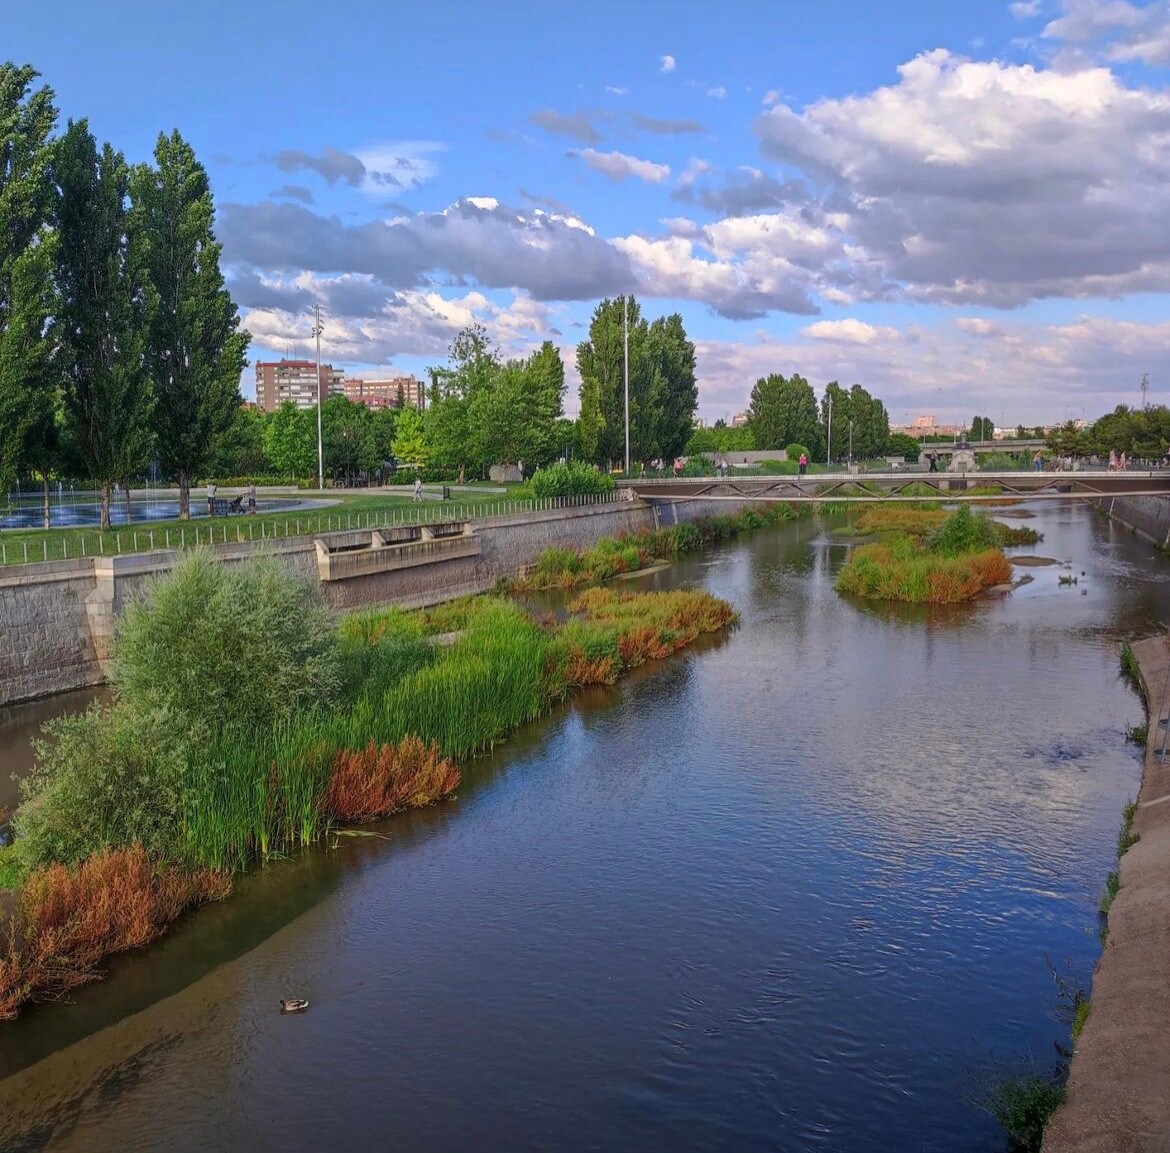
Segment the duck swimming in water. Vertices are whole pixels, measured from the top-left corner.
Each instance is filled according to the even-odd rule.
[[[296,1013],[303,1012],[309,1008],[309,1001],[301,998],[291,998],[280,1000],[280,1011],[283,1013]]]

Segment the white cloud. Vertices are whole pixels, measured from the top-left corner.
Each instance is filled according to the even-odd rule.
[[[896,329],[888,327],[876,327],[854,318],[818,321],[801,329],[801,333],[816,340],[858,345],[868,345],[879,339],[892,340],[897,338],[898,334]]]
[[[612,179],[618,181],[633,177],[648,183],[661,183],[670,177],[670,169],[668,165],[657,163],[618,152],[601,152],[591,148],[571,151],[570,155],[579,156],[590,167]]]
[[[944,320],[933,326],[912,326],[899,331],[878,326],[876,339],[861,344],[810,338],[807,333],[785,340],[762,332],[732,341],[696,340],[701,413],[712,418],[745,408],[752,381],[771,372],[800,372],[819,390],[833,378],[845,385],[858,381],[885,402],[893,423],[902,423],[921,412],[933,413],[941,420],[969,420],[975,409],[1009,425],[1044,423],[1062,419],[1071,407],[1091,417],[1111,410],[1119,403],[1136,403],[1141,373],[1149,371],[1151,380],[1170,381],[1170,322],[1139,324],[1086,316],[1064,324],[1046,325],[982,322],[974,328]]]
[[[1039,13],[1040,7],[1040,0],[1017,0],[1009,5],[1009,9],[1013,17],[1020,20],[1027,19],[1035,16]]]
[[[707,96],[716,99],[722,100],[726,98],[727,92],[726,88],[723,86],[713,86],[707,90]]]
[[[444,149],[442,144],[426,141],[400,141],[373,145],[357,150],[355,154],[367,170],[361,186],[363,191],[385,199],[399,189],[412,189],[434,178],[439,171],[435,156]]]
[[[929,301],[1013,307],[1039,297],[1113,294],[1170,288],[1170,199],[1163,194],[1170,177],[1170,94],[1125,86],[1108,69],[1089,66],[1067,71],[967,60],[938,49],[901,66],[899,83],[866,94],[816,103],[799,112],[780,104],[757,119],[757,132],[766,156],[803,170],[814,183],[833,187],[849,239],[852,271],[868,284],[866,292]]]
[[[762,103],[764,107],[772,107],[780,101],[781,97],[781,93],[775,89],[771,89],[766,92],[762,98]]]
[[[623,97],[630,94],[630,90],[628,87],[606,86],[605,93]]]
[[[1138,61],[1151,66],[1170,66],[1170,2],[1158,0],[1140,7],[1125,0],[1063,0],[1062,15],[1048,24],[1042,32],[1045,38],[1061,41],[1076,49],[1114,61]]]
[[[668,54],[660,57],[659,64],[661,73],[670,73],[675,71],[677,67],[677,63],[676,58],[672,55]]]

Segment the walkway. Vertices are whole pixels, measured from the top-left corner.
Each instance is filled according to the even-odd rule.
[[[1132,645],[1150,699],[1150,732],[1133,829],[1141,838],[1120,860],[1121,887],[1109,910],[1109,935],[1092,983],[1091,1011],[1076,1046],[1066,1102],[1050,1122],[1043,1146],[1044,1153],[1166,1153],[1170,1148],[1170,759],[1164,764],[1155,756],[1161,740],[1156,718],[1170,716],[1170,638],[1156,637]]]

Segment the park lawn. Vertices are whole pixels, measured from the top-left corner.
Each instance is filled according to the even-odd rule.
[[[287,499],[320,501],[320,507],[225,517],[197,517],[185,523],[175,519],[118,525],[103,533],[94,526],[44,529],[0,529],[0,566],[172,548],[180,548],[240,540],[259,540],[363,528],[402,521],[480,518],[533,507],[535,502],[512,500],[506,491],[462,491],[452,485],[452,500],[432,499],[442,485],[424,485],[425,500],[416,503],[407,491],[331,490],[324,496],[306,492],[287,494]],[[202,507],[203,496],[192,491],[192,508]]]

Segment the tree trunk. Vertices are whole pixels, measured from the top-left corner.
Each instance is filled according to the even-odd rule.
[[[50,493],[48,472],[46,471],[42,474],[43,488],[42,510],[43,516],[43,526],[46,530],[51,527],[50,508]]]
[[[102,480],[100,492],[100,526],[101,530],[106,531],[111,528],[110,515],[111,491],[111,482],[107,480]]]
[[[179,471],[179,520],[185,521],[190,519],[190,472],[182,467]]]

